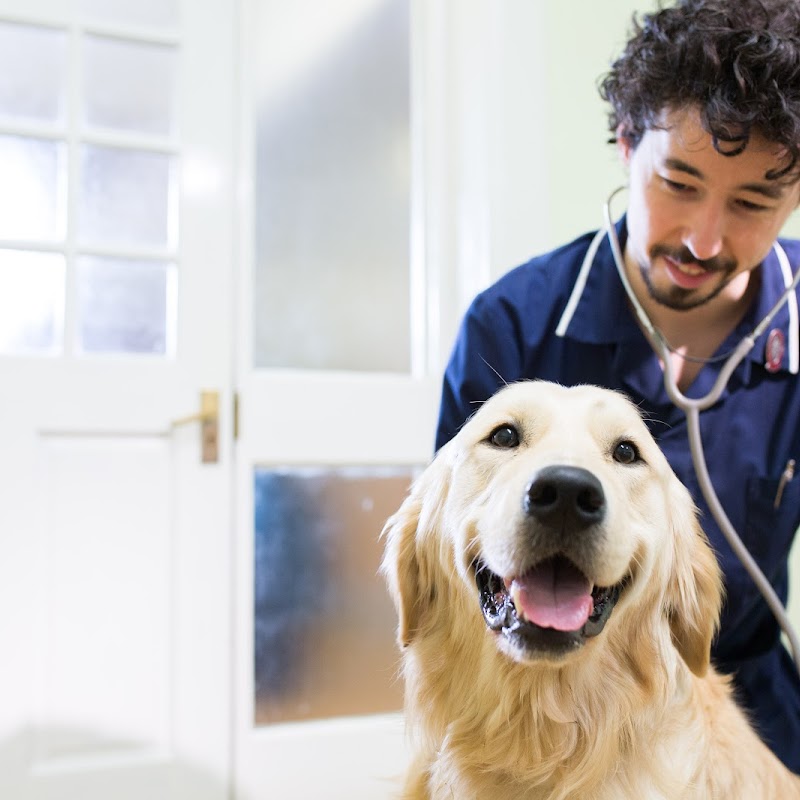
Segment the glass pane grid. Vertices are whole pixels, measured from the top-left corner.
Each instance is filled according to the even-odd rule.
[[[58,124],[63,122],[66,108],[65,95],[65,86],[67,47],[68,40],[66,31],[35,25],[12,22],[0,21],[0,122],[11,124],[17,124],[29,122]]]
[[[167,321],[172,317],[168,310],[170,276],[176,265],[162,262],[90,257],[79,257],[76,286],[77,298],[77,346],[80,353],[126,353],[168,355],[168,339]]]
[[[66,270],[64,256],[59,254],[7,249],[0,249],[0,353],[15,355],[56,355],[62,350],[63,320]]]
[[[176,341],[178,249],[178,157],[175,84],[179,49],[177,0],[103,0],[99,3],[83,0],[83,10],[105,29],[88,29],[75,19],[62,29],[34,23],[0,21],[0,175],[0,250],[14,255],[12,270],[8,254],[0,267],[4,306],[0,334],[0,354],[174,356]],[[32,283],[26,275],[43,275],[52,255],[60,259],[59,277]]]
[[[89,126],[148,134],[169,135],[173,130],[175,63],[177,53],[174,47],[156,44],[128,41],[88,34],[84,39],[85,68],[84,73],[84,122]]]
[[[63,186],[66,176],[66,149],[63,143],[29,137],[0,135],[0,172],[3,176],[0,186],[0,240],[27,240],[49,242],[63,240],[66,226],[66,209],[63,205],[64,192]]]
[[[76,211],[77,233],[79,242],[88,242],[125,247],[139,245],[168,249],[174,243],[170,241],[170,197],[172,174],[170,157],[160,154],[83,144],[81,148],[78,200]]]

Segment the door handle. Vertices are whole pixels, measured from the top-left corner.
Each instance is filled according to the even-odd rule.
[[[200,391],[200,408],[198,412],[175,419],[171,423],[171,430],[196,422],[200,422],[201,452],[201,462],[206,464],[219,462],[219,391]]]

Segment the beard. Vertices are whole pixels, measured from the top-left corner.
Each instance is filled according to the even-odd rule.
[[[686,248],[671,248],[665,245],[655,245],[650,252],[650,265],[660,256],[665,256],[681,264],[694,264],[720,278],[709,294],[698,294],[697,289],[687,289],[673,284],[665,289],[655,286],[652,279],[652,267],[644,264],[639,265],[640,272],[649,296],[657,303],[673,310],[684,311],[702,306],[718,296],[736,273],[738,265],[734,260],[716,257],[706,260],[699,260]]]

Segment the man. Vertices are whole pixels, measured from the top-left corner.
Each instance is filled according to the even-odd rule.
[[[623,255],[623,268],[635,295],[668,344],[678,386],[691,398],[707,394],[728,355],[771,309],[800,265],[800,242],[777,240],[783,224],[800,202],[800,1],[784,0],[685,0],[644,17],[600,88],[611,105],[610,127],[629,174],[627,212],[615,226]],[[475,408],[505,382],[538,377],[566,384],[593,383],[626,392],[640,407],[673,468],[695,497],[703,523],[724,570],[727,596],[713,657],[719,669],[733,674],[738,699],[750,712],[756,729],[787,766],[800,774],[800,676],[780,640],[780,629],[753,582],[731,550],[704,502],[690,457],[684,414],[670,403],[663,385],[663,367],[637,322],[616,269],[608,235],[588,235],[512,271],[475,299],[464,318],[444,379],[436,448],[451,438]],[[794,463],[800,459],[800,328],[795,294],[732,375],[719,402],[701,414],[701,429],[711,478],[728,517],[784,603],[788,585],[787,557],[800,519],[800,477],[794,478]]]

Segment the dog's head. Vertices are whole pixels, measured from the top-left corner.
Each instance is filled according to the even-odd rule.
[[[698,524],[691,497],[674,475],[634,406],[619,393],[588,386],[569,388],[539,381],[511,384],[485,403],[419,478],[400,510],[386,524],[387,545],[383,568],[400,617],[399,640],[403,647],[442,624],[442,615],[466,613],[494,638],[497,647],[514,662],[546,661],[560,663],[591,647],[623,622],[631,632],[645,615],[657,617],[686,663],[698,675],[706,671],[721,600],[721,581],[716,561]]]

